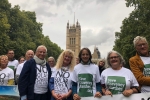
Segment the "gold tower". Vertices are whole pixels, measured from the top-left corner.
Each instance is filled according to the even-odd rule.
[[[81,48],[81,27],[78,21],[77,20],[76,25],[74,24],[71,26],[69,26],[69,22],[67,23],[66,36],[66,49],[70,49],[75,52],[75,56],[78,57],[79,52]]]

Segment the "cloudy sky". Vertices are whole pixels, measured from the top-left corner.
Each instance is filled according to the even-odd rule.
[[[37,21],[43,23],[43,33],[45,36],[49,36],[51,41],[57,44],[63,49],[66,49],[66,27],[68,20],[70,25],[74,24],[74,11],[75,13],[75,21],[76,23],[77,19],[81,26],[81,46],[83,47],[87,47],[91,50],[92,54],[96,45],[101,53],[102,58],[106,56],[108,52],[112,50],[114,44],[115,36],[115,32],[119,32],[124,18],[129,16],[129,12],[130,14],[134,8],[127,8],[125,4],[125,0],[10,0],[8,1],[12,4],[12,8],[15,5],[19,5],[21,10],[32,11],[36,12]]]

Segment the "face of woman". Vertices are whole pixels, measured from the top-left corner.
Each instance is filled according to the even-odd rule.
[[[121,67],[119,56],[115,53],[111,53],[109,56],[109,61],[112,68],[117,70],[118,69],[122,68]]]
[[[8,57],[4,56],[3,57],[2,56],[0,61],[1,67],[7,67],[8,61]]]
[[[69,65],[71,62],[72,58],[71,54],[67,53],[64,55],[63,64],[64,67]]]
[[[99,64],[99,66],[104,66],[106,64],[102,61],[100,61]]]
[[[24,58],[21,58],[19,63],[22,63],[26,60]]]
[[[87,50],[83,50],[81,54],[81,58],[84,63],[87,63],[89,60],[90,56]]]

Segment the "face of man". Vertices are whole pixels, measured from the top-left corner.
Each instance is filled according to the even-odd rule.
[[[44,60],[45,57],[47,53],[46,48],[42,47],[41,47],[37,49],[36,54],[36,55],[39,59]]]
[[[9,53],[7,55],[9,60],[13,60],[14,58],[14,51],[12,50],[7,52]]]
[[[50,67],[54,67],[55,63],[55,62],[53,58],[49,58],[48,61],[48,65],[49,63]]]
[[[33,58],[34,54],[35,53],[31,50],[28,50],[26,54],[26,60],[28,60],[32,58]]]
[[[135,46],[136,51],[140,54],[138,55],[144,56],[148,56],[148,43],[146,41],[142,40],[141,40],[137,42]]]

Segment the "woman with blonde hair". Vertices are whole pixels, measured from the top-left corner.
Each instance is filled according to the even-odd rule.
[[[7,67],[8,63],[8,57],[5,55],[1,55],[0,58],[0,77],[1,75],[0,85],[14,85],[14,72],[11,68]]]
[[[97,63],[97,64],[99,68],[100,76],[101,74],[105,69],[106,68],[105,64],[106,66],[105,59],[100,59]]]
[[[66,49],[68,50],[63,51],[60,55],[57,61],[54,72],[53,72],[49,83],[49,87],[52,95],[51,100],[72,100],[72,94],[71,85],[72,87],[71,80],[72,72],[76,63],[74,62],[76,61],[75,59],[74,52],[72,50]]]

